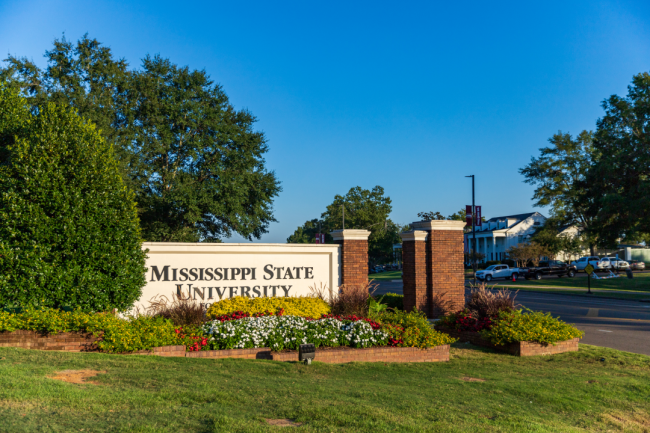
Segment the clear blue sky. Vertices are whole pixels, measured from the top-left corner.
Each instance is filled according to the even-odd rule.
[[[261,242],[284,242],[297,226],[319,215],[335,196],[357,185],[368,189],[381,184],[393,201],[392,220],[401,223],[416,221],[418,211],[455,212],[471,201],[469,174],[477,175],[476,199],[487,217],[532,211],[532,187],[524,183],[518,172],[558,129],[574,133],[593,128],[602,111],[600,101],[612,94],[624,94],[633,74],[650,70],[650,1],[441,2],[298,2],[60,1],[0,0],[0,53],[25,56],[44,66],[43,52],[63,33],[74,42],[87,31],[136,68],[144,55],[158,53],[179,64],[207,70],[214,80],[220,82],[237,108],[247,108],[259,118],[258,128],[266,133],[270,149],[266,162],[282,182],[283,191],[274,204],[277,219]]]

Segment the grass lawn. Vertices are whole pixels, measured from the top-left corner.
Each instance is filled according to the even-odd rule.
[[[265,420],[287,418],[303,424],[298,431],[349,432],[546,432],[647,431],[650,427],[650,357],[585,345],[577,352],[546,357],[520,358],[460,344],[452,348],[452,360],[447,363],[402,364],[356,363],[339,365],[287,363],[268,361],[191,359],[48,352],[1,348],[0,357],[0,430],[15,432],[234,432],[287,431],[294,427],[270,427]],[[98,384],[73,384],[51,379],[56,371],[89,369],[106,372],[92,379]]]
[[[605,279],[599,280],[591,278],[591,289],[610,291],[613,293],[616,291],[625,291],[646,292],[644,297],[650,297],[650,273],[635,273],[633,279],[627,278],[623,272],[619,278]],[[570,278],[566,277],[558,278],[554,277],[540,280],[526,280],[522,278],[513,283],[507,281],[499,280],[493,281],[501,286],[513,286],[513,288],[522,288],[517,286],[522,286],[534,288],[539,286],[548,287],[587,289],[588,279],[583,276]],[[645,293],[638,293],[643,296]]]
[[[368,280],[375,280],[380,281],[385,280],[402,279],[402,271],[398,270],[399,271],[390,271],[379,273],[369,274],[368,278],[370,279]]]
[[[650,301],[650,293],[646,292],[631,293],[614,290],[604,290],[592,291],[591,295],[587,294],[587,290],[577,290],[553,288],[529,287],[522,287],[517,284],[516,286],[511,286],[506,283],[496,286],[496,288],[506,288],[513,291],[522,291],[543,292],[564,295],[570,295],[588,297],[612,298],[624,300],[646,300]]]

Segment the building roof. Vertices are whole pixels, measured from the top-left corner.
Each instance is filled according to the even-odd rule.
[[[533,215],[538,214],[538,212],[532,212],[528,213],[520,214],[506,216],[502,216],[491,218],[486,221],[491,222],[495,222],[499,220],[510,219],[515,219],[518,221],[522,221]]]
[[[529,213],[520,214],[505,216],[491,218],[484,223],[483,227],[489,222],[497,222],[498,220],[511,219],[515,219],[516,221],[515,223],[509,226],[501,228],[500,229],[496,228],[490,230],[486,229],[481,229],[477,230],[477,233],[485,233],[489,232],[505,230],[509,230],[516,226],[523,221],[530,217],[536,215],[544,216],[537,212],[531,212]]]

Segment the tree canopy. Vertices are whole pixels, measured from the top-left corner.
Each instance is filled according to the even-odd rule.
[[[613,95],[601,104],[606,113],[598,122],[593,146],[600,156],[590,169],[586,181],[581,185],[589,196],[595,198],[589,203],[590,210],[596,217],[597,224],[591,230],[608,246],[613,246],[617,240],[625,235],[631,239],[645,237],[644,233],[650,233],[650,184],[650,74],[646,72],[634,76],[626,97]]]
[[[376,186],[371,190],[366,190],[358,186],[350,189],[345,196],[336,195],[332,203],[326,207],[326,211],[322,213],[321,218],[308,221],[297,229],[286,241],[292,243],[314,243],[314,234],[318,233],[319,221],[322,227],[322,233],[326,233],[326,243],[332,243],[331,231],[343,228],[343,213],[345,213],[345,229],[365,229],[370,231],[369,242],[369,259],[376,263],[390,261],[392,257],[392,251],[393,245],[400,242],[399,234],[403,227],[395,223],[388,218],[392,208],[390,197],[386,196],[384,190],[381,186]]]
[[[593,132],[583,131],[575,139],[568,133],[558,132],[549,139],[551,146],[540,149],[540,154],[539,158],[531,157],[531,163],[519,171],[525,178],[525,182],[536,186],[533,198],[535,206],[550,206],[552,217],[561,224],[578,226],[591,235],[595,216],[590,205],[596,199],[584,189],[583,185],[590,167],[597,158],[598,153],[593,147]],[[586,240],[593,251],[598,238],[593,234]]]
[[[111,51],[96,40],[85,36],[74,45],[65,39],[55,40],[53,50],[45,52],[49,64],[43,71],[29,60],[10,56],[0,74],[13,87],[21,90],[35,110],[47,102],[69,105],[98,126],[98,130],[108,142],[113,144],[124,181],[135,194],[144,238],[149,241],[217,241],[236,232],[249,239],[258,238],[268,230],[269,223],[274,221],[272,203],[281,190],[275,173],[266,169],[264,155],[268,150],[264,134],[254,129],[256,118],[248,111],[235,109],[220,85],[214,83],[206,72],[179,66],[159,56],[143,58],[141,69],[131,70],[125,59],[115,60]]]
[[[65,106],[48,103],[30,113],[28,102],[14,89],[8,89],[0,82],[0,307],[14,306],[53,307],[69,306],[87,311],[127,310],[140,296],[145,280],[145,259],[133,194],[124,185],[112,150],[94,126]]]

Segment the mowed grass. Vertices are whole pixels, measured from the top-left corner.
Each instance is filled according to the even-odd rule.
[[[545,357],[521,358],[459,344],[453,347],[451,362],[407,364],[355,363],[338,365],[286,363],[269,361],[192,359],[49,352],[0,348],[0,431],[15,432],[265,432],[297,430],[303,432],[591,432],[603,431],[640,432],[650,430],[650,357],[583,345],[578,352]],[[51,379],[56,371],[82,369],[106,371],[93,379],[97,384],[73,384]],[[268,425],[266,419],[285,419],[303,423],[301,427],[276,427]]]
[[[634,273],[633,278],[629,279],[623,271],[618,278],[602,279],[591,278],[591,289],[635,291],[644,292],[650,292],[650,273]],[[572,278],[566,277],[559,278],[555,277],[539,280],[531,280],[519,279],[513,284],[508,281],[498,280],[492,282],[501,285],[524,286],[532,287],[541,286],[567,288],[587,289],[588,277],[581,275]]]
[[[578,289],[573,290],[569,289],[555,288],[525,287],[517,286],[510,286],[507,284],[499,285],[494,288],[506,288],[512,291],[525,291],[551,293],[553,294],[578,296],[594,298],[608,298],[624,300],[641,301],[650,301],[650,293],[646,292],[641,292],[633,293],[614,290],[594,290],[592,287],[592,293],[589,295],[586,290]]]
[[[398,270],[399,271],[390,271],[378,273],[369,274],[368,279],[371,280],[377,280],[381,281],[384,280],[402,279],[402,271]]]

